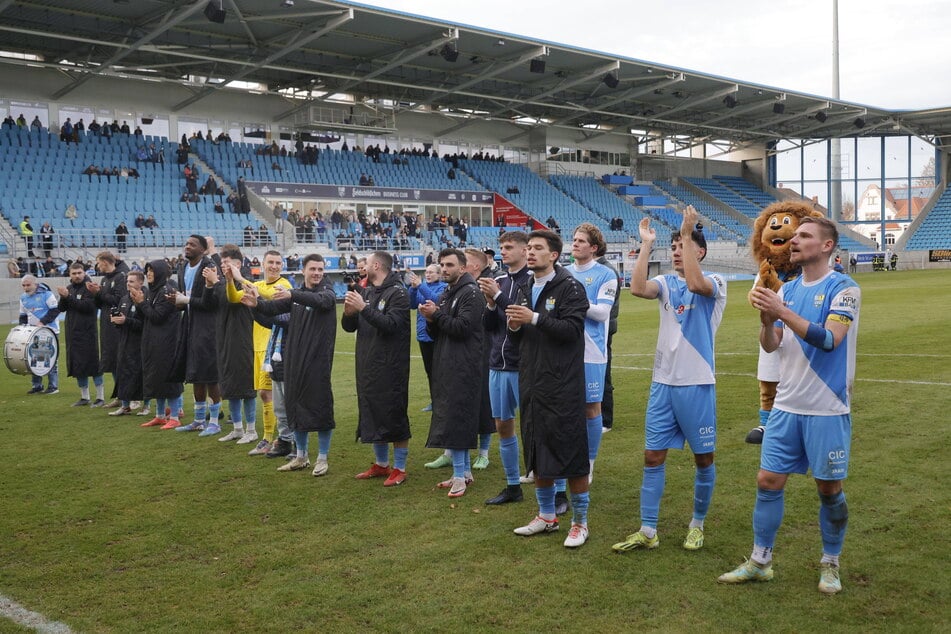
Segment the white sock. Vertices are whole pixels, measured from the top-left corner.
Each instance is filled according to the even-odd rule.
[[[839,555],[832,555],[823,553],[820,563],[827,563],[831,564],[837,568],[839,567]]]
[[[767,565],[771,562],[772,556],[772,548],[754,545],[750,559],[754,562],[763,566]]]
[[[234,429],[234,431],[244,432],[244,427],[243,422],[235,422],[237,423],[233,423]]]
[[[490,449],[480,449],[479,452],[479,456],[482,457],[488,458],[489,450]]]
[[[85,400],[89,400],[90,396],[90,392],[88,386],[88,384],[86,387],[80,388],[81,390],[81,398]]]
[[[642,525],[639,530],[641,532],[649,539],[651,539],[656,536],[657,532],[656,528]]]
[[[104,385],[105,384],[96,386],[97,401],[98,400],[104,400]]]
[[[328,460],[328,454],[324,453],[318,453],[317,460],[326,461]]]
[[[693,528],[699,528],[703,531],[703,520],[692,519],[688,527],[688,528],[692,529]]]

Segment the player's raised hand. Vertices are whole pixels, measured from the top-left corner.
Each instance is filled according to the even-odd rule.
[[[646,242],[653,243],[656,239],[656,231],[650,226],[651,222],[649,217],[645,216],[639,223],[639,233],[642,242]]]
[[[691,205],[687,205],[682,211],[682,223],[680,228],[681,236],[686,239],[690,237],[692,233],[699,221],[699,215],[695,208]]]

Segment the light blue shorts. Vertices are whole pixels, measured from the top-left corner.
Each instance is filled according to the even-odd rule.
[[[645,449],[650,450],[683,449],[686,440],[694,454],[707,454],[715,451],[716,437],[716,393],[714,384],[702,385],[673,386],[652,382],[646,416]]]
[[[514,419],[519,402],[519,372],[489,369],[489,389],[492,414],[493,418],[505,421]]]
[[[851,414],[826,416],[794,414],[774,408],[768,420],[761,450],[761,469],[780,474],[798,473],[805,474],[810,468],[815,479],[830,481],[841,480],[847,478],[851,436]]]
[[[607,364],[589,363],[585,362],[586,396],[586,403],[599,403],[603,400],[605,377]]]

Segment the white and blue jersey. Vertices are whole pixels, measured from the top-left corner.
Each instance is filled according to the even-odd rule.
[[[25,317],[25,323],[31,326],[46,326],[58,334],[59,328],[56,318],[59,313],[58,306],[59,302],[57,295],[50,290],[45,284],[41,284],[33,295],[23,293],[20,297],[20,315]]]
[[[850,410],[850,399],[855,370],[856,344],[861,293],[856,283],[846,275],[831,271],[820,280],[808,283],[801,277],[784,285],[778,293],[789,308],[808,321],[823,326],[830,319],[851,325],[840,345],[828,352],[807,343],[781,322],[775,325],[784,328],[781,352],[781,371],[774,407],[796,414],[822,416],[848,414]]]
[[[585,340],[584,363],[607,364],[607,345],[610,311],[616,300],[618,290],[617,275],[608,267],[593,260],[585,265],[573,264],[566,268],[584,286],[590,308],[584,322]],[[597,313],[603,313],[603,319],[592,315],[592,308]],[[607,307],[598,310],[597,306]]]
[[[660,322],[653,374],[653,382],[674,386],[715,384],[714,340],[726,303],[727,286],[722,277],[715,274],[704,275],[712,282],[714,293],[711,297],[689,291],[685,280],[673,273],[652,278],[660,290],[657,297],[660,316]]]

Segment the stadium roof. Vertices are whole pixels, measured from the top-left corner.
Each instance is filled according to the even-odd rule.
[[[63,71],[63,86],[49,97],[60,101],[80,85],[106,75],[183,83],[193,94],[173,107],[178,111],[236,81],[266,84],[268,91],[326,91],[327,95],[300,101],[288,97],[288,108],[279,118],[292,122],[294,115],[338,92],[395,103],[402,110],[418,109],[446,114],[446,126],[436,134],[443,138],[479,119],[511,121],[514,133],[503,141],[517,145],[535,125],[573,129],[588,140],[605,134],[642,135],[646,131],[667,136],[681,136],[693,142],[724,140],[740,144],[791,138],[822,138],[881,135],[951,136],[951,108],[922,111],[896,111],[764,86],[584,49],[347,2],[322,0],[25,0],[0,0],[0,50],[39,55],[40,61],[0,57],[0,64],[42,64]],[[215,9],[225,11],[222,24],[212,20]],[[194,77],[211,78],[197,85]]]

